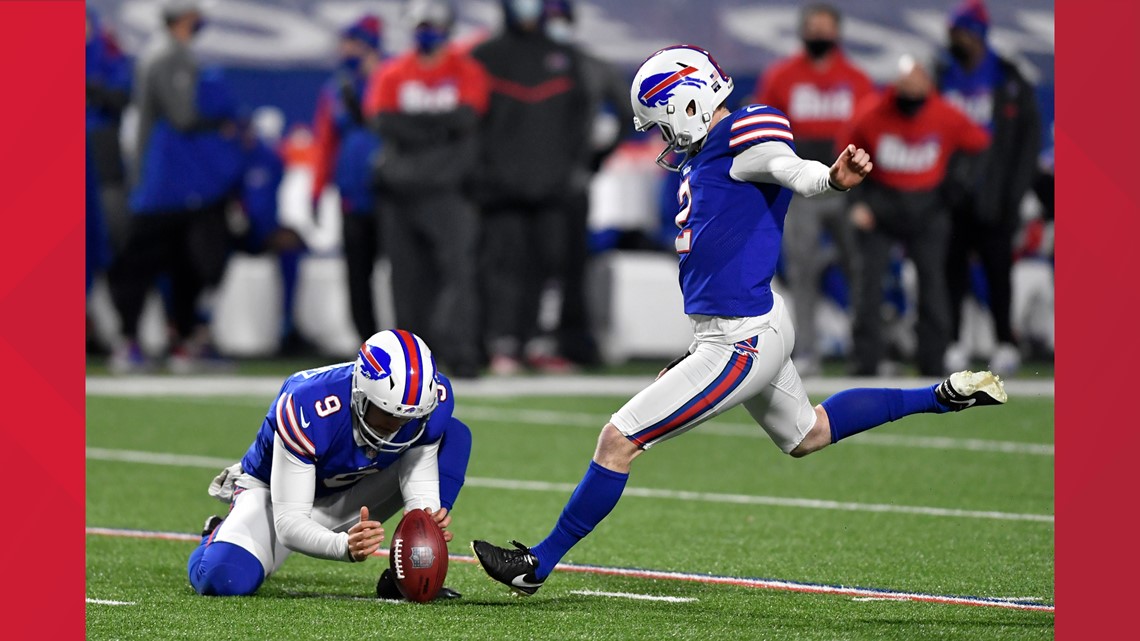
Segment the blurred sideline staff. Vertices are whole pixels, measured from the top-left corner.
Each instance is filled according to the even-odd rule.
[[[121,248],[126,221],[125,168],[120,142],[120,130],[123,113],[131,100],[132,72],[131,63],[120,49],[114,35],[105,26],[94,9],[88,8],[85,52],[86,108],[86,136],[90,159],[97,182],[96,186],[114,248]]]
[[[231,244],[225,218],[226,203],[239,189],[244,161],[237,125],[237,106],[218,69],[200,69],[189,44],[206,23],[197,3],[179,0],[165,4],[162,11],[164,29],[137,62],[133,99],[139,114],[137,149],[131,169],[130,226],[125,247],[112,266],[109,274],[112,297],[122,324],[122,335],[112,354],[111,370],[120,373],[149,369],[150,363],[138,345],[138,325],[146,294],[163,273],[169,278],[172,348],[167,365],[181,373],[219,362],[209,334],[209,304],[199,309],[199,296],[219,283],[224,273]]]
[[[945,98],[962,109],[971,120],[991,132],[992,144],[978,157],[962,158],[952,170],[946,188],[953,222],[948,259],[948,275],[952,309],[953,344],[947,353],[947,368],[965,367],[971,355],[959,336],[962,302],[970,287],[970,261],[975,254],[983,267],[998,346],[990,358],[989,369],[1001,375],[1014,375],[1020,363],[1020,352],[1011,325],[1013,243],[1020,225],[1020,202],[1033,185],[1040,150],[1041,126],[1033,88],[1013,63],[999,56],[988,44],[989,15],[982,0],[966,0],[950,15],[948,55],[937,68],[937,83]]]
[[[362,102],[368,79],[381,64],[381,22],[375,15],[363,15],[340,33],[338,67],[319,92],[313,126],[316,155],[312,193],[313,212],[317,211],[320,197],[329,181],[337,186],[342,217],[342,240],[347,273],[350,313],[360,341],[378,331],[371,277],[381,248],[381,218],[373,191],[373,162],[381,142],[368,126],[363,115]]]
[[[414,48],[385,64],[371,78],[363,110],[384,141],[376,169],[384,218],[385,247],[391,262],[393,296],[399,325],[419,335],[436,347],[438,356],[458,379],[476,377],[481,359],[478,326],[478,299],[476,271],[477,215],[466,192],[478,153],[476,127],[487,106],[487,79],[479,64],[448,41],[455,18],[454,8],[445,0],[414,0],[408,6],[407,21],[413,30]]]
[[[864,183],[864,188],[851,196],[851,214],[863,263],[854,327],[855,375],[876,376],[883,354],[881,306],[883,295],[882,285],[892,245],[901,241],[918,274],[917,360],[921,375],[939,377],[944,374],[944,358],[951,322],[945,270],[950,220],[940,189],[950,155],[960,150],[970,153],[982,152],[990,142],[989,134],[937,94],[928,71],[908,55],[900,59],[899,76],[893,86],[880,95],[869,97],[859,107],[847,133],[839,138],[869,151],[875,163],[875,171]]]
[[[774,106],[788,115],[796,130],[796,148],[801,157],[828,163],[833,162],[837,134],[853,117],[856,104],[875,91],[870,78],[845,57],[840,46],[841,15],[835,7],[824,4],[811,4],[802,9],[800,27],[803,51],[772,66],[760,81],[754,102]],[[835,254],[823,250],[820,233],[825,230],[830,234],[853,294],[857,294],[858,258],[853,229],[847,217],[843,199],[811,199],[794,196],[785,223],[783,246],[786,278],[792,298],[797,334],[794,357],[798,371],[807,376],[818,374],[821,368],[815,319],[820,293],[820,278]]]
[[[85,55],[86,205],[85,210],[86,232],[86,292],[90,294],[95,278],[109,266],[115,244],[121,247],[126,220],[125,173],[119,139],[122,114],[130,100],[131,80],[131,66],[109,30],[105,29],[95,11],[89,7],[86,12]],[[102,353],[106,347],[97,341],[92,320],[87,316],[87,353]]]
[[[544,285],[563,276],[567,251],[567,190],[584,156],[593,112],[583,75],[583,64],[575,49],[546,36],[542,0],[502,0],[504,26],[500,33],[473,49],[473,56],[487,69],[490,85],[490,105],[480,127],[481,151],[477,166],[476,197],[481,207],[482,233],[480,267],[484,306],[484,324],[492,374],[509,375],[520,372],[523,357],[530,357],[531,364],[547,371],[565,371],[569,363],[550,350],[538,351],[539,305]]]
[[[573,173],[565,203],[566,245],[561,281],[562,300],[557,336],[557,352],[574,364],[590,366],[601,363],[597,343],[591,328],[591,318],[586,291],[586,274],[589,256],[589,192],[591,181],[604,162],[623,140],[633,133],[633,114],[628,97],[628,84],[619,69],[585,51],[575,43],[575,20],[574,3],[570,0],[547,0],[544,4],[545,32],[551,40],[568,46],[579,59],[581,67],[581,80],[585,87],[589,102],[590,114],[583,122],[587,128],[581,133],[588,142]],[[547,358],[547,365],[559,364]]]

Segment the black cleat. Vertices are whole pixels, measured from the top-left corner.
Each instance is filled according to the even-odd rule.
[[[205,520],[201,535],[202,537],[210,536],[222,523],[224,519],[217,515],[212,515]]]
[[[394,576],[390,568],[386,568],[380,576],[376,588],[376,594],[378,598],[389,600],[403,600],[404,598],[400,592],[395,580]],[[455,590],[444,585],[433,600],[448,600],[461,598],[462,594]]]
[[[988,371],[975,372],[967,371],[963,371],[952,374],[934,390],[938,401],[947,406],[953,411],[959,411],[974,406],[995,405],[1004,404],[1008,399],[1000,377]]]
[[[531,553],[529,548],[516,541],[510,541],[518,549],[512,550],[495,546],[485,541],[477,540],[472,542],[471,547],[483,569],[491,578],[507,586],[519,596],[529,596],[535,594],[545,581],[536,578],[538,559]]]
[[[446,586],[442,586],[436,597],[432,600],[449,600],[461,598],[462,594],[455,590]]]
[[[381,599],[394,600],[402,600],[404,597],[400,592],[395,580],[394,576],[390,568],[385,568],[380,576],[376,588],[376,596]]]

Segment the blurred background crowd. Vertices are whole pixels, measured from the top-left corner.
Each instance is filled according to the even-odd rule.
[[[661,140],[633,133],[628,84],[640,60],[660,47],[684,41],[708,48],[737,83],[729,108],[757,102],[775,106],[790,115],[799,155],[829,164],[848,141],[870,150],[876,167],[866,184],[843,197],[792,201],[777,286],[790,303],[797,326],[795,361],[805,376],[833,370],[865,376],[909,371],[934,377],[979,361],[1009,377],[1027,360],[1051,360],[1053,347],[1052,2],[1039,0],[985,4],[980,0],[867,1],[855,6],[779,2],[643,0],[615,3],[562,0],[192,1],[88,0],[86,48],[88,352],[106,358],[112,373],[218,371],[244,356],[352,356],[362,337],[394,324],[425,337],[448,374],[460,378],[570,372],[635,358],[673,356],[689,343],[677,287],[674,248],[677,178],[654,164]]]

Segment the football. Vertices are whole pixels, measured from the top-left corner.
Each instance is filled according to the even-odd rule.
[[[391,539],[389,560],[391,569],[401,594],[408,600],[422,603],[432,600],[438,593],[444,582],[448,567],[448,550],[442,531],[429,514],[422,509],[417,509],[404,514]]]

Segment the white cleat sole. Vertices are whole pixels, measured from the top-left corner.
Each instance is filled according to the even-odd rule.
[[[982,392],[1001,404],[1007,403],[1008,397],[1001,380],[999,376],[988,371],[975,372],[964,371],[955,373],[950,376],[950,384],[956,392],[965,397],[969,397],[978,392]]]

